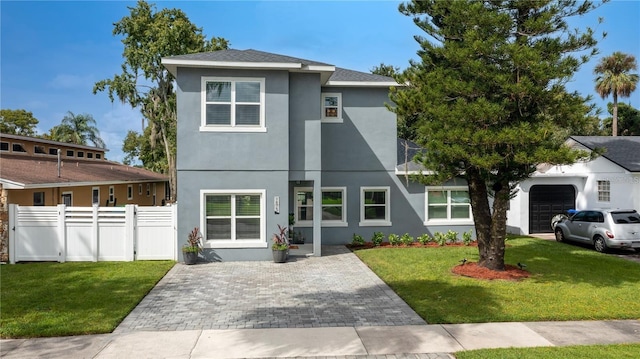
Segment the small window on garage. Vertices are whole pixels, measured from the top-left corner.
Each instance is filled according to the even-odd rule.
[[[49,155],[57,155],[58,153],[58,148],[52,148],[54,147],[50,148],[49,149]]]
[[[35,145],[34,148],[34,152],[37,154],[46,154],[44,146]]]
[[[93,157],[93,153],[91,152],[87,152],[87,157],[88,159],[92,159]]]
[[[77,153],[77,157],[80,158],[84,158],[84,154],[85,155],[83,151],[78,151]]]
[[[74,151],[72,150],[67,150],[66,152],[66,156],[69,157],[74,157]]]
[[[0,151],[9,151],[9,143],[7,142],[0,142]]]

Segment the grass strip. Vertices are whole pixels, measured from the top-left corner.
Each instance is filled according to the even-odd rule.
[[[454,275],[450,270],[464,258],[473,261],[478,261],[478,250],[474,247],[380,248],[356,251],[357,256],[362,260],[428,323],[473,323],[490,322],[636,319],[640,318],[640,302],[636,299],[640,291],[640,264],[576,246],[527,237],[517,237],[507,242],[505,260],[507,264],[525,263],[532,277],[521,281],[481,280]]]
[[[14,265],[1,265],[0,270],[0,338],[23,338],[61,336],[104,333],[111,332],[169,270],[176,263],[172,261],[136,261],[134,262],[108,262],[22,263]]]

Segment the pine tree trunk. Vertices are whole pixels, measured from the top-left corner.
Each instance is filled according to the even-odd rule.
[[[509,186],[499,185],[504,187],[497,190],[495,195],[492,214],[489,204],[487,186],[486,182],[475,169],[471,169],[467,171],[467,178],[478,244],[479,258],[478,265],[489,269],[501,271],[504,270],[504,260],[506,229],[506,211],[509,198]]]

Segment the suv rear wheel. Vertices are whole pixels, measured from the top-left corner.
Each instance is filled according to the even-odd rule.
[[[601,236],[598,235],[594,237],[594,246],[596,251],[603,253],[607,252],[608,248],[604,239],[602,236]]]

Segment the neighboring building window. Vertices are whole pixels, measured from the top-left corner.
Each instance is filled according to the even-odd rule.
[[[15,152],[27,152],[22,144],[17,143],[13,143],[12,146],[12,151]]]
[[[101,159],[102,157],[103,156],[99,153],[96,153],[95,158],[97,159]]]
[[[87,157],[88,159],[92,159],[93,157],[93,153],[91,152],[87,152]]]
[[[0,151],[9,151],[9,143],[7,142],[0,142]]]
[[[72,150],[67,150],[66,152],[66,156],[69,157],[74,157],[74,151]]]
[[[321,221],[322,226],[346,226],[346,187],[327,187],[321,189],[322,195],[322,216]],[[309,187],[303,188],[295,188],[296,203],[295,216],[296,225],[303,227],[312,225],[313,217],[313,189]]]
[[[127,188],[127,198],[128,200],[132,200],[133,198],[133,185],[128,185]]]
[[[99,205],[100,203],[100,191],[99,187],[93,187],[92,190],[92,204],[96,204]]]
[[[36,206],[44,206],[45,204],[45,193],[43,192],[34,192],[33,195],[33,205]]]
[[[266,131],[265,122],[265,95],[264,91],[265,83],[264,78],[228,78],[202,77],[202,114],[201,131]]]
[[[391,226],[390,211],[390,187],[361,187],[361,205],[360,226]]]
[[[62,203],[66,205],[64,206],[72,206],[72,192],[63,192],[61,196]]]
[[[39,154],[46,154],[44,146],[40,146],[36,145],[34,147],[34,153]]]
[[[80,158],[84,158],[84,152],[82,151],[78,151],[77,153],[77,157]]]
[[[110,186],[109,189],[109,197],[108,199],[109,203],[113,203],[115,202],[114,187],[115,186]]]
[[[206,245],[210,247],[266,247],[265,230],[265,190],[221,191],[212,191],[202,190],[202,216],[203,222],[201,226]]]
[[[52,155],[57,156],[58,152],[58,148],[49,148],[49,155]]]
[[[610,202],[610,181],[606,180],[599,180],[598,182],[597,180],[598,190],[598,201],[601,202]]]
[[[342,102],[340,93],[322,93],[322,122],[342,122]]]
[[[464,187],[454,187],[450,188],[436,187],[426,187],[426,208],[425,215],[426,219],[425,224],[431,224],[439,222],[444,223],[449,223],[472,224],[472,214],[468,188]]]
[[[138,186],[138,191],[139,195],[142,195],[143,191],[143,186],[144,185],[140,184]]]
[[[149,197],[151,193],[150,190],[150,184],[147,184],[146,187],[146,196]]]

